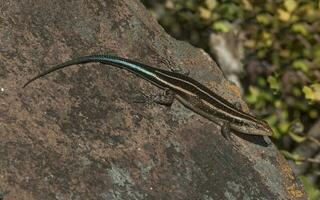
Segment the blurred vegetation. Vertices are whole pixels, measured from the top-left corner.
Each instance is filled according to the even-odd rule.
[[[188,41],[192,44],[208,51],[208,40],[211,32],[228,32],[236,26],[245,34],[244,44],[245,54],[244,64],[246,73],[243,78],[246,99],[250,106],[268,121],[274,131],[273,139],[279,148],[290,154],[294,148],[306,139],[306,133],[320,117],[320,27],[320,1],[294,0],[238,0],[232,1],[220,0],[142,0],[146,6],[170,34],[179,39]],[[319,179],[312,184],[303,178],[307,190],[312,192],[309,196],[315,199],[320,199],[319,188],[320,183]],[[315,167],[319,170],[319,164]]]

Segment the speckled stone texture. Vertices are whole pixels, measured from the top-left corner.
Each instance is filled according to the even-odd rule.
[[[22,85],[31,77],[53,65],[74,57],[91,54],[114,54],[136,60],[163,69],[170,67],[189,70],[191,77],[198,80],[231,102],[241,102],[243,109],[247,108],[239,96],[238,88],[226,81],[218,67],[206,53],[184,42],[178,41],[167,35],[138,0],[54,0],[8,0],[0,3],[0,195],[5,200],[44,199],[48,200],[83,199],[128,200],[179,200],[183,199],[198,200],[233,199],[306,199],[306,195],[302,187],[283,157],[273,144],[268,146],[262,137],[235,135],[229,141],[222,137],[218,126],[183,107],[180,103],[176,102],[170,107],[154,104],[138,103],[134,100],[144,95],[155,94],[161,91],[145,81],[125,71],[97,63],[71,67],[42,78],[23,89]]]

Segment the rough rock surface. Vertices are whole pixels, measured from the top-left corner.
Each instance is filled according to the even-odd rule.
[[[190,76],[200,81],[231,102],[240,102],[246,108],[239,96],[239,90],[225,79],[217,66],[203,51],[183,42],[177,41],[166,34],[138,0],[55,0],[8,0],[0,3],[0,197],[6,200],[15,199],[103,199],[107,200],[188,199],[212,200],[217,199],[306,199],[306,194],[289,166],[274,145],[267,146],[262,137],[235,135],[228,141],[221,136],[219,127],[185,108],[176,101],[171,107],[134,102],[140,95],[158,93],[159,89],[126,71],[99,64],[90,64],[72,67],[38,80],[25,89],[21,87],[28,79],[51,66],[76,56],[99,53],[109,53],[132,59],[167,70],[168,66],[190,70]]]

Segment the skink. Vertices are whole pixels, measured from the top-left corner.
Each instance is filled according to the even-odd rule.
[[[148,81],[158,87],[162,89],[173,91],[175,98],[179,100],[183,105],[211,121],[221,126],[223,130],[231,130],[246,134],[272,136],[272,130],[269,126],[268,123],[242,111],[232,104],[197,81],[185,75],[152,67],[138,62],[116,56],[104,55],[91,55],[70,60],[55,66],[29,80],[23,87],[25,87],[35,80],[50,73],[68,66],[93,62],[97,62],[121,68],[131,72]]]

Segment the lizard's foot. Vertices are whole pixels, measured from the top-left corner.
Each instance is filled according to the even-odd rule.
[[[240,102],[235,102],[234,105],[236,109],[241,110],[242,110],[242,107]]]
[[[174,72],[175,73],[181,74],[187,76],[191,73],[190,72],[188,69],[183,69],[178,67],[176,68],[171,68],[170,66],[170,71]]]
[[[270,146],[272,143],[271,139],[267,136],[263,136],[264,141],[266,142],[267,146]]]
[[[133,98],[133,102],[136,103],[149,104],[153,103],[149,100],[151,100],[151,96],[150,98],[151,95],[147,95],[142,92],[138,93],[140,94],[135,94]]]
[[[134,103],[145,103],[149,105],[156,103],[159,104],[169,106],[173,103],[174,99],[174,94],[171,90],[167,89],[162,93],[160,94],[151,94],[147,95],[142,92],[140,93],[143,95],[137,95],[134,99]]]
[[[169,89],[166,89],[162,94],[158,94],[154,96],[154,100],[153,100],[154,102],[162,105],[171,106],[174,100],[175,95],[173,91]]]
[[[232,139],[231,138],[231,131],[230,124],[226,122],[221,126],[221,132],[224,138],[228,140]]]
[[[176,73],[181,74],[187,76],[191,73],[190,72],[188,69],[183,69],[179,67],[175,66],[176,67],[171,67],[175,65],[173,64],[168,60],[163,60],[165,61],[161,61],[169,68],[170,71]]]

